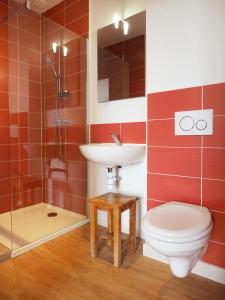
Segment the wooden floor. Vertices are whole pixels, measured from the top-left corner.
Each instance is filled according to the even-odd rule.
[[[101,254],[101,258],[91,258],[89,254],[89,226],[86,225],[81,228],[76,230],[37,248],[12,260],[0,264],[0,300],[79,300],[85,299],[98,300],[107,299],[120,300],[124,299],[135,300],[203,300],[214,300],[225,299],[225,286],[195,275],[191,275],[184,279],[175,278],[170,272],[167,265],[146,258],[141,255],[141,246],[139,243],[139,248],[135,256],[125,258],[121,268],[115,268],[109,263],[112,259],[109,246],[102,247]]]

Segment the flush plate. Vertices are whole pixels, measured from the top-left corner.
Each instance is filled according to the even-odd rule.
[[[205,110],[197,110],[189,111],[175,112],[175,135],[212,135],[213,133],[213,109],[209,109]]]

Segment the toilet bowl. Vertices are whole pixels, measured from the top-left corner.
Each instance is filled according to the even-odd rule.
[[[143,217],[141,226],[142,232],[147,244],[149,244],[152,248],[168,258],[171,270],[175,276],[182,278],[187,276],[199,259],[206,251],[213,225],[210,213],[207,208],[195,205],[173,201],[163,204],[152,209]]]

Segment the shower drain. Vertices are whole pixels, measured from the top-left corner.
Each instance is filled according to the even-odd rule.
[[[51,212],[46,215],[49,217],[56,217],[57,215],[57,213],[55,212]]]

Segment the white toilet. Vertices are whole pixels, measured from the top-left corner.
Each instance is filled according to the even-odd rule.
[[[175,276],[182,278],[188,275],[198,260],[204,253],[206,251],[211,232],[213,225],[210,213],[207,208],[195,205],[174,201],[163,204],[152,209],[146,214],[142,220],[142,231],[147,244],[164,256],[167,256],[171,270]]]

